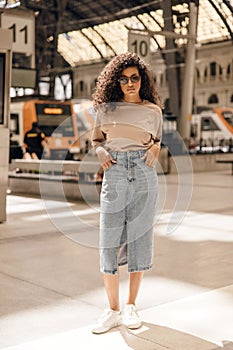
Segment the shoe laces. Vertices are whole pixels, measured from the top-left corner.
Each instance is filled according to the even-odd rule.
[[[135,309],[134,305],[128,305],[126,308],[125,313],[127,316],[131,318],[136,316],[138,317],[137,313]]]
[[[112,311],[111,309],[105,309],[102,314],[101,314],[99,319],[98,322],[102,322],[102,323],[106,322],[110,315]]]

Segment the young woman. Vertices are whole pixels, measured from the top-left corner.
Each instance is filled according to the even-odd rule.
[[[140,57],[132,53],[125,53],[117,56],[108,63],[99,76],[93,97],[97,115],[96,123],[92,136],[92,143],[95,148],[100,163],[104,171],[104,175],[100,199],[100,269],[103,274],[104,283],[108,298],[109,308],[105,310],[92,330],[93,333],[102,333],[123,323],[127,328],[134,329],[140,327],[142,323],[136,310],[135,304],[144,271],[152,268],[153,252],[153,222],[155,213],[157,194],[157,178],[155,165],[159,155],[162,130],[162,116],[160,100],[154,84],[152,75],[148,67]],[[120,312],[119,297],[119,266],[128,264],[129,278],[129,293],[123,313]]]

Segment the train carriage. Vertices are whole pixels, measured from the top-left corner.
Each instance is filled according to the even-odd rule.
[[[79,153],[80,149],[79,146],[77,120],[74,111],[72,101],[57,101],[32,99],[28,101],[20,102],[12,102],[10,108],[10,127],[12,135],[12,140],[17,141],[20,146],[24,146],[23,143],[24,136],[27,131],[31,129],[33,122],[37,122],[41,130],[45,135],[51,154],[51,158],[56,159],[63,159],[67,157],[67,154],[75,152]]]
[[[228,107],[220,107],[212,110],[208,110],[204,111],[199,114],[192,115],[191,122],[191,135],[190,141],[192,150],[207,151],[211,152],[216,151],[228,151],[232,142],[233,134],[233,108]]]

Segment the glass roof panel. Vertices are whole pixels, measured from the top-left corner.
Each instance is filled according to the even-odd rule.
[[[223,21],[215,9],[211,6],[209,2],[201,1],[199,9],[198,28],[197,33],[197,41],[201,43],[205,43],[213,41],[225,40],[230,38],[230,34]],[[230,16],[230,11],[225,5],[225,10]],[[217,8],[219,8],[219,1],[214,1]],[[223,7],[223,3],[221,0],[221,7]],[[233,32],[233,28],[231,25],[231,29]],[[220,10],[222,14],[224,13]],[[232,18],[232,13],[231,16]]]
[[[175,33],[180,35],[184,35],[188,34],[189,16],[189,8],[187,4],[186,3],[182,5],[180,4],[172,7],[174,14],[173,16],[174,30]],[[178,46],[181,46],[187,43],[187,39],[183,38],[178,38],[180,39],[176,39],[175,42]]]
[[[114,53],[118,54],[127,50],[127,43],[128,31],[121,20],[117,21],[115,21],[96,26],[95,25],[96,30],[100,33],[107,43],[111,46],[113,50],[113,55]]]
[[[76,65],[100,59],[104,57],[111,57],[122,52],[127,51],[128,43],[128,34],[129,28],[140,30],[161,31],[164,25],[163,13],[162,10],[159,10],[130,17],[91,27],[76,31],[60,34],[58,41],[58,51],[70,65],[74,67]],[[199,5],[197,39],[197,43],[203,43],[226,40],[231,38],[229,31],[233,32],[233,16],[231,11],[227,5],[221,0],[214,0],[208,1],[204,0],[200,0]],[[188,34],[189,14],[189,9],[188,4],[184,3],[172,7],[174,28],[175,33],[183,35]],[[157,51],[158,47],[165,48],[165,37],[157,34],[151,38],[151,52]],[[181,46],[187,43],[187,39],[183,38],[175,39],[176,45]],[[219,15],[217,11],[221,13],[222,19]],[[233,0],[230,1],[233,7]]]
[[[146,29],[150,31],[161,31],[161,28],[163,28],[163,24],[162,11],[157,11],[149,14],[143,14],[138,16],[140,20],[144,23]],[[154,35],[152,39],[151,40],[151,51],[154,52],[159,48],[157,47],[162,47],[162,49],[165,45],[165,37],[161,35]]]

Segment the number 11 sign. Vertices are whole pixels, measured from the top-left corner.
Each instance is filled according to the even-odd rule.
[[[13,52],[22,53],[34,56],[35,54],[35,19],[33,13],[31,12],[19,10],[13,10],[9,12],[4,12],[1,17],[2,27],[3,28],[12,30],[12,37],[13,43],[12,50]]]
[[[133,52],[139,55],[145,62],[150,63],[150,38],[148,34],[142,34],[135,31],[131,31],[130,29],[128,36],[128,50],[131,52]]]

